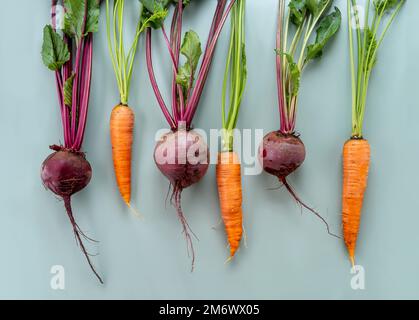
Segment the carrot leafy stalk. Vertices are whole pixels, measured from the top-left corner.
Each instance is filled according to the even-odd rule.
[[[134,64],[138,43],[140,36],[148,27],[157,23],[165,18],[167,14],[167,10],[165,9],[157,10],[149,16],[145,17],[142,4],[140,11],[134,39],[127,53],[124,43],[124,36],[123,32],[125,0],[114,0],[112,9],[110,5],[111,0],[106,0],[107,34],[109,52],[114,70],[120,95],[121,104],[127,105],[128,103]]]
[[[390,27],[406,0],[367,0],[366,10],[363,30],[362,31],[358,4],[356,0],[348,0],[349,41],[350,45],[350,59],[352,86],[352,137],[357,138],[362,138],[362,127],[365,113],[366,101],[371,73],[376,64],[378,51]],[[353,38],[356,37],[356,44]]]
[[[69,218],[78,244],[86,258],[90,267],[101,283],[103,282],[101,278],[96,271],[91,261],[90,256],[83,243],[82,239],[91,240],[83,232],[75,221],[71,206],[71,196],[87,187],[92,175],[92,169],[84,154],[81,150],[85,132],[89,103],[92,72],[93,44],[93,33],[98,31],[100,8],[100,0],[52,0],[52,24],[45,26],[43,35],[42,58],[43,62],[55,75],[55,79],[64,137],[63,146],[54,145],[50,147],[54,152],[42,163],[41,177],[45,186],[63,200]],[[56,8],[60,4],[65,8],[64,27],[62,31],[57,28]]]
[[[135,117],[133,110],[128,106],[129,95],[134,64],[140,36],[149,26],[165,18],[167,14],[167,10],[158,10],[148,17],[143,20],[143,7],[140,3],[141,8],[139,14],[134,39],[127,52],[124,41],[124,18],[125,0],[114,0],[111,8],[111,0],[106,0],[107,41],[108,41],[109,52],[114,70],[117,84],[120,96],[120,103],[113,108],[110,121],[110,128],[114,168],[116,179],[121,195],[127,206],[131,208],[131,163],[133,136]],[[131,210],[136,213],[134,209]]]
[[[240,0],[233,6],[231,14],[231,23],[230,40],[224,77],[222,95],[222,151],[219,155],[216,167],[216,172],[221,214],[224,223],[230,250],[230,260],[234,256],[239,247],[243,232],[242,197],[241,167],[238,155],[234,151],[234,138],[233,132],[236,127],[240,108],[247,80],[247,70],[245,46],[245,10],[246,0]],[[228,103],[229,110],[225,110]]]
[[[352,132],[351,139],[346,142],[343,149],[343,170],[342,215],[344,239],[352,265],[355,265],[355,249],[361,221],[361,214],[364,196],[366,190],[370,164],[370,144],[363,136],[363,126],[368,88],[372,70],[376,64],[378,51],[392,23],[406,1],[402,0],[367,0],[363,28],[361,26],[361,19],[356,0],[347,0],[350,59],[352,90]]]

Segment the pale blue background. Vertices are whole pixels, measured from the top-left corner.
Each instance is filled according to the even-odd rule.
[[[418,37],[419,1],[409,1],[391,30],[380,53],[377,67],[372,78],[365,122],[365,135],[372,144],[372,166],[357,254],[358,262],[366,268],[366,291],[353,291],[350,287],[350,266],[343,243],[328,236],[322,224],[310,214],[301,215],[299,209],[284,190],[266,191],[277,183],[274,178],[264,175],[244,178],[244,216],[249,248],[242,248],[233,264],[224,265],[227,252],[223,228],[212,230],[219,220],[218,204],[213,166],[201,183],[184,192],[183,205],[189,222],[201,240],[195,244],[197,255],[196,271],[191,274],[181,229],[173,208],[165,206],[167,182],[155,167],[152,157],[155,130],[166,126],[149,84],[144,61],[143,40],[137,62],[130,103],[137,114],[133,168],[133,202],[147,218],[141,222],[130,214],[121,201],[114,182],[108,128],[109,114],[118,97],[106,45],[104,10],[102,14],[100,33],[95,36],[94,71],[89,119],[84,147],[94,170],[94,177],[88,189],[74,197],[74,212],[79,223],[92,237],[101,241],[97,248],[101,255],[93,259],[106,283],[101,287],[92,275],[76,245],[62,204],[43,188],[39,176],[40,164],[49,153],[48,145],[61,142],[61,130],[53,75],[41,63],[42,27],[49,22],[49,1],[1,1],[0,26],[0,108],[1,170],[0,199],[0,298],[47,298],[51,299],[90,298],[146,299],[151,298],[189,299],[198,298],[266,298],[270,299],[301,298],[419,298],[419,196],[419,134],[418,130],[419,106],[417,101],[419,65],[419,42]],[[302,197],[325,215],[335,232],[340,232],[341,146],[350,134],[350,86],[347,47],[346,0],[337,0],[345,19],[337,39],[328,48],[323,60],[312,64],[306,71],[302,84],[298,125],[308,151],[306,163],[290,180]],[[245,128],[263,128],[267,131],[278,128],[274,59],[277,0],[247,0],[249,82],[238,126]],[[228,32],[226,27],[219,42],[212,71],[194,124],[205,129],[220,127],[220,82],[224,65]],[[215,2],[208,0],[194,2],[185,15],[185,30],[192,26],[205,40]],[[166,84],[169,65],[162,41],[156,41],[155,61],[159,81]],[[53,291],[50,287],[50,267],[55,264],[64,266],[66,271],[66,291]],[[126,26],[132,30],[136,11],[132,10]],[[134,9],[138,2],[133,0],[129,8]],[[164,53],[165,65],[158,63]]]

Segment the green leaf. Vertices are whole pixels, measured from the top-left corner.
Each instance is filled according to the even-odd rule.
[[[188,64],[183,65],[185,66],[180,67],[177,75],[176,80],[177,84],[181,85],[183,89],[187,89],[189,87],[192,74],[191,66]]]
[[[157,11],[164,9],[167,9],[169,5],[174,1],[171,0],[139,0],[147,11],[150,13],[155,13],[153,12]]]
[[[384,9],[384,12],[386,12],[390,11],[396,7],[400,2],[400,0],[374,0],[374,4],[375,10],[379,13],[381,13]]]
[[[290,95],[294,97],[298,95],[298,93],[300,86],[301,72],[299,68],[297,63],[295,63],[293,56],[287,53],[276,50],[277,54],[285,56],[287,60],[288,64],[289,71],[288,77],[288,81],[290,81],[291,86]]]
[[[148,19],[148,25],[143,28],[150,27],[156,29],[160,29],[167,15],[170,5],[177,5],[179,1],[175,0],[139,0],[142,5],[143,5],[144,9],[142,13],[141,21],[143,21],[143,25]],[[183,0],[183,5],[186,6],[190,4],[191,0]],[[159,13],[158,17],[153,15]],[[161,14],[164,12],[166,14]]]
[[[334,0],[320,0],[319,3],[320,10],[321,9],[325,8],[324,9],[324,13],[328,12],[331,7],[332,7]]]
[[[59,70],[66,62],[70,60],[70,53],[67,46],[60,35],[55,31],[53,30],[52,26],[48,25],[44,28],[43,42],[42,51],[42,58],[43,62],[50,70],[55,71]]]
[[[314,44],[309,45],[307,48],[306,59],[306,63],[310,60],[318,58],[322,56],[324,48],[331,38],[336,34],[340,27],[342,18],[341,13],[337,7],[335,7],[335,11],[332,13],[324,17],[320,23],[316,31],[317,33],[316,39]]]
[[[64,88],[64,102],[66,106],[71,106],[72,104],[73,89],[73,85],[75,74],[73,74],[65,81]]]
[[[64,32],[69,36],[75,38],[79,40],[85,35],[89,33],[98,31],[98,27],[100,11],[99,6],[100,0],[64,0],[64,6],[66,10],[64,21]],[[84,26],[84,20],[86,12],[87,12],[86,23]],[[86,10],[86,3],[87,5],[87,11]]]
[[[181,48],[181,54],[186,57],[186,61],[184,65],[180,68],[177,77],[177,82],[187,91],[190,87],[191,83],[191,79],[193,79],[200,58],[202,54],[201,43],[199,37],[196,32],[192,31],[187,31],[184,36]]]
[[[146,10],[143,10],[141,20],[141,26],[140,30],[142,31],[149,27],[156,29],[160,28],[163,24],[164,21],[168,14],[168,10],[164,8],[160,8],[160,9],[154,11],[153,13]]]
[[[370,71],[375,65],[377,61],[377,58],[375,54],[374,54],[377,48],[377,41],[376,36],[372,31],[370,28],[366,28],[365,30],[367,38],[365,53],[365,61],[364,70],[366,71]]]
[[[320,10],[319,4],[319,0],[306,0],[306,6],[310,13],[316,17]]]
[[[86,23],[85,34],[98,32],[99,28],[100,5],[101,0],[88,0],[87,2],[88,6],[87,11],[87,19]]]
[[[85,10],[85,0],[64,0],[64,6],[66,10],[64,21],[64,31],[68,36],[80,39],[83,33],[83,25]]]
[[[202,54],[201,44],[200,41],[199,37],[197,33],[191,30],[191,31],[186,32],[183,41],[181,48],[181,53],[187,58],[187,62],[193,66],[193,70],[196,70],[197,65]]]
[[[300,86],[301,73],[299,69],[297,64],[295,62],[289,61],[290,73],[290,79],[292,86],[291,94],[293,97],[298,95],[298,93]],[[289,59],[289,56],[286,58]]]
[[[303,23],[307,10],[307,3],[306,5],[307,0],[291,0],[289,4],[290,16],[291,22],[297,26],[301,26]]]

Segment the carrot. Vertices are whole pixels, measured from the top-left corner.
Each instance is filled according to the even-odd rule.
[[[120,97],[120,104],[113,109],[110,120],[110,129],[115,176],[120,193],[125,203],[132,209],[130,204],[131,198],[131,159],[134,123],[135,118],[133,110],[128,107],[128,103],[134,64],[136,54],[140,35],[153,23],[157,23],[168,14],[165,10],[159,10],[147,16],[142,16],[143,8],[142,4],[133,42],[129,50],[125,50],[123,31],[125,0],[114,0],[111,7],[111,0],[106,0],[106,13],[107,35],[109,54],[112,62]],[[139,214],[133,210],[133,213],[138,216]]]
[[[122,197],[126,204],[130,207],[131,195],[131,160],[133,137],[133,133],[135,117],[134,113],[131,108],[125,105],[118,105],[112,110],[110,121],[110,126],[112,149],[114,167],[117,183]]]
[[[216,173],[221,213],[230,247],[230,257],[232,258],[235,254],[239,246],[243,234],[242,203],[241,169],[238,156],[235,152],[221,152],[218,157],[218,162],[216,166]]]
[[[372,32],[366,32],[362,35],[360,16],[356,0],[347,0],[349,46],[352,87],[352,138],[345,143],[343,150],[343,179],[342,202],[342,218],[344,239],[352,265],[355,265],[355,249],[360,226],[362,205],[367,185],[370,161],[370,145],[363,137],[363,126],[369,82],[373,68],[376,64],[378,51],[392,23],[406,1],[405,0],[395,1],[368,2],[363,25]],[[375,10],[373,22],[369,21],[370,11]],[[355,17],[355,33],[352,22]],[[386,20],[385,25],[380,27],[381,23]],[[380,36],[379,30],[383,30]],[[355,60],[359,62],[355,66]],[[356,35],[356,43],[354,39]]]
[[[243,232],[242,197],[241,172],[241,168],[238,155],[234,150],[234,134],[247,81],[247,69],[245,43],[245,0],[242,0],[235,3],[232,8],[231,17],[230,45],[227,56],[222,91],[222,103],[221,107],[222,119],[222,149],[218,156],[218,161],[216,167],[216,174],[221,214],[230,248],[230,256],[229,260],[233,258],[239,247]],[[228,112],[226,106],[229,102]]]
[[[356,243],[360,226],[361,216],[361,211],[363,203],[364,195],[367,185],[368,175],[370,163],[370,146],[368,141],[363,139],[352,139],[345,143],[343,151],[343,181],[342,204],[342,209],[343,229],[344,239],[352,264],[354,265]]]

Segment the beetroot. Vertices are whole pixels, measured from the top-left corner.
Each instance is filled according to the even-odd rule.
[[[291,134],[282,134],[279,130],[268,134],[264,137],[263,144],[261,151],[259,154],[263,168],[267,172],[277,177],[281,180],[289,175],[297,169],[305,161],[305,146],[299,137]]]
[[[50,155],[42,164],[41,175],[42,180],[46,188],[47,188],[57,195],[63,198],[71,196],[85,188],[91,180],[92,172],[91,166],[85,158],[84,154],[65,150],[59,150]]]
[[[287,177],[301,166],[305,159],[306,152],[304,144],[298,136],[294,134],[285,133],[281,133],[281,131],[274,131],[265,136],[259,150],[259,156],[258,158],[264,170],[268,173],[277,177],[298,204],[315,214],[318,218],[322,220],[326,226],[328,234],[337,237],[330,232],[329,226],[325,219],[318,213],[303,202],[298,196],[292,187],[287,181]]]
[[[271,132],[265,136],[259,152],[259,158],[265,171],[277,177],[300,206],[309,210],[321,219],[326,225],[327,231],[331,234],[327,223],[317,212],[302,202],[288,182],[287,177],[301,166],[305,159],[306,152],[304,145],[299,136],[295,134],[296,128],[298,104],[303,74],[308,64],[313,61],[322,57],[325,46],[338,31],[341,23],[341,13],[336,6],[334,12],[328,13],[332,1],[311,1],[309,5],[304,2],[299,9],[288,7],[285,0],[280,0],[279,5],[278,20],[276,38],[276,78],[278,93],[278,102],[280,121],[279,131]],[[307,25],[305,37],[299,37],[300,28]],[[309,41],[315,29],[318,35],[313,43]],[[290,36],[295,40],[291,42],[286,41]],[[298,28],[293,28],[294,24]]]
[[[165,1],[160,8],[169,10],[171,6],[174,6],[170,30],[170,35],[166,33],[163,19],[157,23],[150,23],[146,36],[146,60],[150,81],[159,106],[172,132],[164,135],[157,144],[154,153],[154,159],[159,170],[167,177],[173,190],[172,201],[182,225],[187,242],[188,250],[192,257],[192,271],[194,267],[195,257],[192,240],[190,235],[192,232],[184,216],[181,206],[181,196],[182,190],[200,181],[207,171],[209,159],[208,147],[199,134],[192,130],[192,122],[197,110],[209,73],[217,42],[229,14],[237,0],[218,0],[204,51],[202,49],[199,35],[192,30],[185,33],[182,40],[183,19],[184,11],[191,1]],[[154,70],[152,54],[152,34],[161,29],[171,61],[171,113],[169,110],[158,85]],[[157,10],[146,1],[141,1],[144,5],[145,16],[151,16]],[[200,67],[198,61],[202,61]]]
[[[181,207],[181,194],[184,189],[200,181],[207,171],[209,164],[209,153],[208,146],[200,135],[192,130],[181,129],[163,135],[156,145],[154,153],[154,159],[157,166],[162,173],[170,182],[173,189],[172,200],[183,228],[183,232],[187,240],[188,248],[192,257],[192,270],[194,265],[195,257],[192,239],[190,233],[194,234],[187,222]]]
[[[67,149],[57,146],[51,146],[50,148],[56,151],[48,156],[43,163],[41,169],[41,178],[45,187],[61,198],[62,198],[69,218],[72,225],[76,240],[86,258],[89,265],[92,270],[101,283],[104,283],[96,271],[89,257],[89,255],[83,243],[82,238],[91,241],[96,242],[85,235],[76,222],[72,212],[71,201],[71,196],[85,188],[90,182],[92,175],[92,169],[89,162],[86,159],[84,153],[77,151]]]
[[[71,2],[62,0],[51,0],[51,12],[52,24],[45,27],[44,32],[42,51],[42,59],[46,67],[54,73],[63,133],[63,146],[54,145],[50,147],[54,152],[42,163],[41,178],[45,187],[50,190],[64,201],[64,205],[75,235],[77,243],[81,249],[94,273],[101,283],[103,282],[90,261],[90,257],[83,243],[82,238],[95,242],[84,234],[75,221],[71,206],[71,197],[89,184],[92,174],[92,169],[84,154],[81,150],[85,134],[89,106],[93,59],[93,33],[97,31],[99,27],[100,1],[93,1],[81,0],[79,5],[75,6]],[[57,31],[57,14],[56,10],[59,6],[63,6],[65,13],[65,28],[61,31]]]

